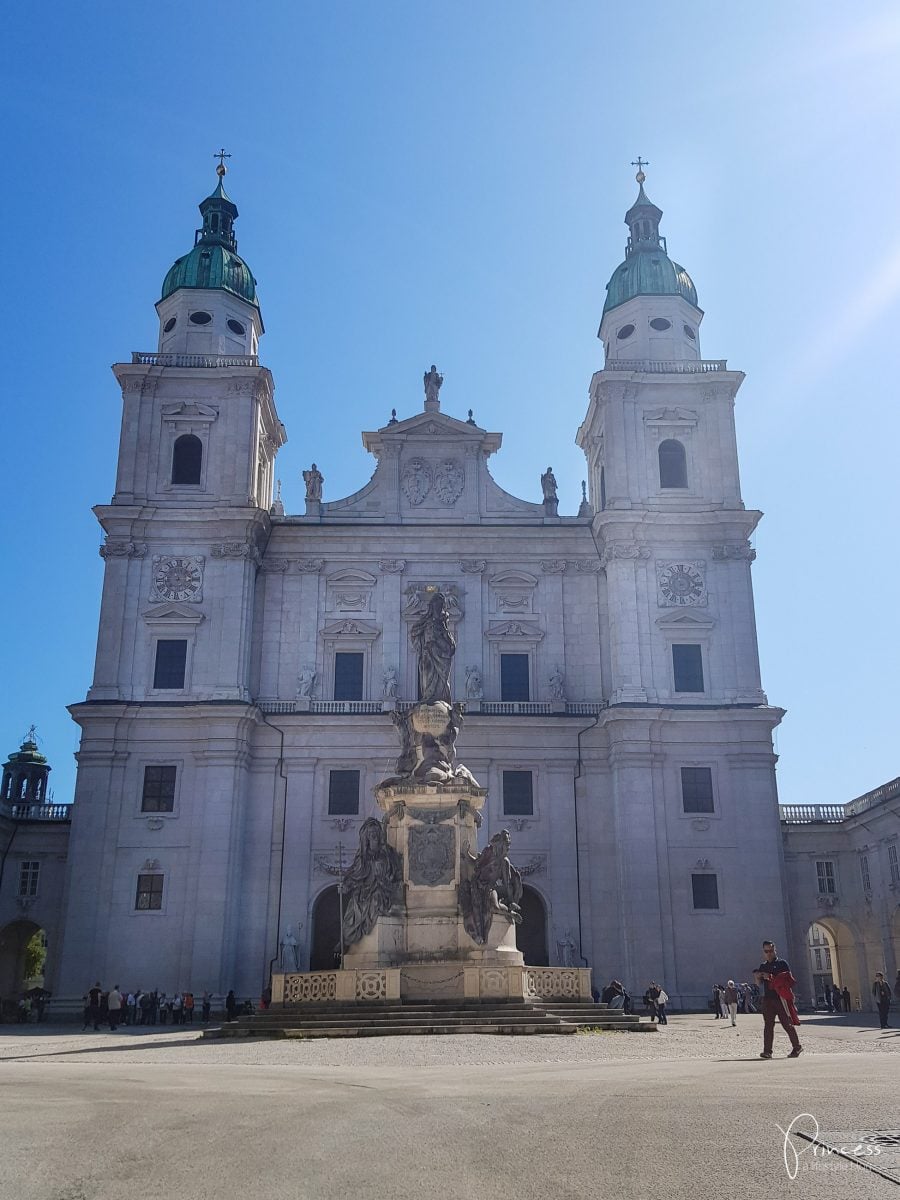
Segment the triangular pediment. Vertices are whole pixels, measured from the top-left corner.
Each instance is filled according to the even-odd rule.
[[[493,453],[501,446],[502,437],[501,433],[491,433],[473,423],[463,421],[440,412],[421,412],[412,417],[390,423],[378,430],[362,433],[363,446],[371,453],[379,455],[384,446],[413,442],[440,442],[477,443],[487,455]]]
[[[178,603],[170,603],[166,602],[151,607],[144,611],[142,615],[145,620],[149,622],[180,624],[199,624],[204,618],[203,614],[190,606]]]
[[[714,619],[695,610],[689,611],[682,609],[677,609],[656,619],[657,626],[662,628],[687,630],[694,629],[699,631],[712,628],[716,623]]]

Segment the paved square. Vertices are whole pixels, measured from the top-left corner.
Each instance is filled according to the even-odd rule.
[[[797,1155],[796,1178],[789,1178],[784,1134],[801,1113],[813,1114],[821,1130],[871,1131],[896,1126],[899,1035],[845,1018],[814,1018],[803,1025],[804,1056],[788,1061],[786,1038],[776,1034],[775,1060],[760,1062],[761,1018],[740,1017],[736,1028],[706,1016],[684,1016],[653,1035],[610,1034],[524,1037],[474,1036],[371,1038],[334,1041],[201,1041],[197,1030],[173,1028],[80,1034],[69,1028],[4,1027],[0,1039],[0,1102],[4,1114],[0,1196],[28,1200],[160,1200],[185,1196],[195,1200],[388,1200],[419,1200],[448,1196],[490,1200],[558,1200],[577,1197],[635,1198],[810,1197],[841,1200],[899,1195],[894,1183],[842,1157],[811,1154],[803,1137],[789,1137]]]

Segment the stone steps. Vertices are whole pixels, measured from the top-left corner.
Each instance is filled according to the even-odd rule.
[[[529,1004],[518,1001],[484,1003],[449,1001],[403,1003],[383,1001],[367,1003],[331,1003],[274,1009],[206,1030],[203,1037],[309,1038],[448,1034],[462,1033],[497,1034],[573,1034],[581,1027],[634,1032],[656,1030],[654,1025],[641,1025],[637,1016],[590,1002],[565,1002],[559,1005],[548,1002]]]

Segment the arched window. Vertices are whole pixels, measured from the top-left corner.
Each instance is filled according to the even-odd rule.
[[[178,437],[174,443],[173,454],[171,483],[179,485],[199,485],[201,481],[201,473],[203,450],[202,442],[198,437],[192,434],[185,434]]]
[[[687,478],[686,453],[682,443],[673,439],[667,439],[660,444],[658,452],[660,484],[660,488],[688,488]]]

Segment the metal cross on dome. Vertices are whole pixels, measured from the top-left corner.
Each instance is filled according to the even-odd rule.
[[[650,165],[648,161],[644,161],[640,155],[639,155],[637,160],[632,161],[631,165],[637,166],[638,170],[636,176],[636,178],[639,183],[643,183],[646,178],[643,169],[644,166]]]
[[[219,166],[221,169],[220,173],[224,173],[227,169],[225,166],[225,159],[233,156],[222,148],[219,152],[214,152],[214,157],[219,158]]]

